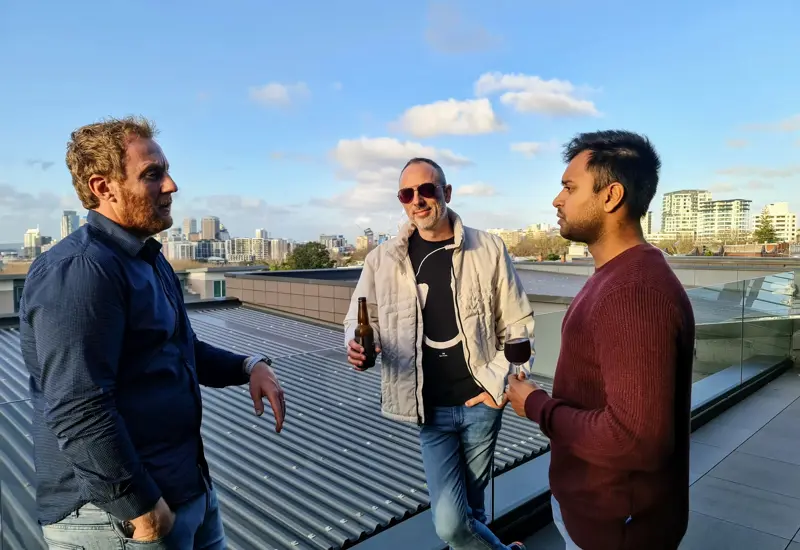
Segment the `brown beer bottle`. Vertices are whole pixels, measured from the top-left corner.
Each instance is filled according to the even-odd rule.
[[[355,331],[355,341],[364,348],[363,354],[366,358],[361,367],[363,369],[371,368],[375,365],[376,359],[374,331],[370,325],[366,299],[365,297],[359,297],[358,302],[358,324]]]

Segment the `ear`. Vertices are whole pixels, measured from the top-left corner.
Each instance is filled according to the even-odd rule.
[[[449,203],[451,199],[452,191],[452,187],[449,183],[444,186],[443,192],[444,198],[446,203]]]
[[[602,192],[604,195],[603,208],[606,213],[611,213],[616,211],[623,205],[625,196],[625,190],[623,185],[618,182],[613,182],[605,188]]]
[[[88,183],[90,189],[100,202],[116,202],[116,196],[110,180],[104,176],[95,174],[90,177]]]

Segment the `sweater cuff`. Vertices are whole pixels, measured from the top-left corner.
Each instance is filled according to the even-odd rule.
[[[525,407],[525,413],[527,418],[539,424],[541,424],[542,411],[545,404],[550,398],[547,394],[545,390],[539,389],[531,393],[526,399],[524,409]]]

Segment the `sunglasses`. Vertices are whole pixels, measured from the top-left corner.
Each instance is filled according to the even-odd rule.
[[[420,197],[428,199],[436,198],[437,189],[439,185],[432,183],[424,183],[417,186],[416,191]],[[404,188],[399,190],[397,196],[400,202],[404,204],[409,204],[414,200],[415,192],[415,188]]]

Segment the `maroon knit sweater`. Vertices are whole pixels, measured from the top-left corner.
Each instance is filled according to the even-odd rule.
[[[688,297],[660,250],[645,244],[629,249],[596,270],[573,301],[563,321],[561,347],[551,398],[543,391],[534,391],[525,402],[526,415],[551,439],[550,489],[560,504],[567,532],[582,550],[676,550],[688,524],[689,453],[691,376],[694,345],[694,317]]]

